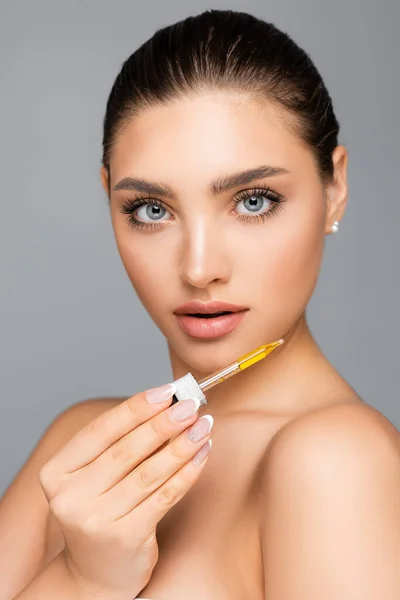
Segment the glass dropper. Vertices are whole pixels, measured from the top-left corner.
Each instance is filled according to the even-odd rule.
[[[284,343],[283,338],[266,345],[264,345],[243,356],[236,361],[221,370],[216,372],[197,382],[203,392],[221,383],[230,377],[246,369],[252,365],[265,358],[270,354],[278,347]]]

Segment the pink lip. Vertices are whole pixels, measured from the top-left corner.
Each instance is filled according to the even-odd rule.
[[[219,337],[227,334],[236,329],[245,317],[247,310],[242,310],[226,315],[209,318],[204,318],[192,316],[185,314],[176,314],[177,321],[184,332],[190,336],[195,338],[210,339]]]
[[[216,300],[204,303],[197,301],[192,301],[182,305],[177,308],[174,312],[177,315],[185,315],[198,313],[207,314],[222,312],[226,312],[227,311],[236,313],[236,312],[248,310],[248,308],[243,306],[236,305],[220,301]]]

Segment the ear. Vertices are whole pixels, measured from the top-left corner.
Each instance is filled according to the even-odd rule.
[[[326,201],[327,205],[326,209],[325,230],[325,234],[332,233],[331,229],[334,221],[340,221],[344,214],[346,208],[348,197],[347,172],[348,154],[346,148],[342,145],[338,145],[333,152],[332,157],[334,171],[332,181],[327,185],[326,194]]]
[[[102,186],[107,195],[108,199],[110,197],[109,188],[109,174],[106,168],[105,168],[103,164],[100,169],[100,178]]]

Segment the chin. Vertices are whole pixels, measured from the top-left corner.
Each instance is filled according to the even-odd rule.
[[[236,331],[218,338],[208,340],[185,337],[186,339],[175,340],[169,342],[176,355],[187,365],[188,369],[194,373],[207,375],[213,372],[221,369],[234,362],[242,356],[263,345],[271,342],[282,337],[279,335],[273,336],[273,334],[260,335],[260,331],[255,332],[251,332],[243,330],[242,332]]]

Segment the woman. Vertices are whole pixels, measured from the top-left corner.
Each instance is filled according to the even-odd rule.
[[[174,380],[190,371],[198,379],[265,343],[284,338],[285,343],[265,360],[207,393],[207,405],[198,409],[190,399],[171,406],[171,385],[122,399],[92,400],[73,407],[54,422],[4,498],[0,509],[2,598],[35,598],[180,599],[280,600],[399,599],[400,591],[400,448],[398,430],[376,410],[365,404],[327,361],[309,332],[304,312],[317,281],[326,236],[337,231],[347,203],[347,151],[338,141],[339,127],[328,92],[311,59],[284,33],[251,15],[229,11],[209,11],[159,31],[125,62],[109,96],[105,118],[101,180],[108,197],[116,241],[125,269],[143,305],[167,339]],[[27,492],[35,509],[35,524],[23,535],[37,541],[15,560],[9,551],[16,538]],[[180,412],[180,421],[171,421],[171,410]],[[228,311],[239,315],[209,316]],[[195,427],[198,436],[185,435]]]

